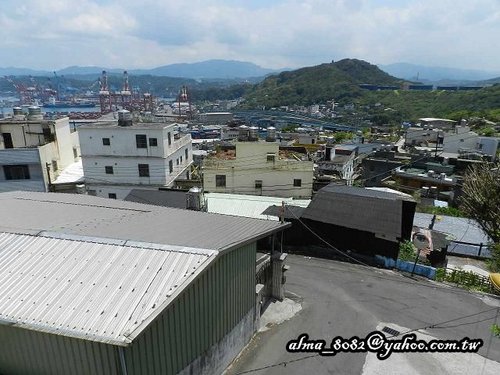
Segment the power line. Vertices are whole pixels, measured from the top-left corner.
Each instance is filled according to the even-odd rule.
[[[476,324],[480,322],[492,319],[496,319],[500,310],[498,307],[495,307],[490,309],[467,315],[441,322],[437,323],[429,324],[425,326],[413,329],[408,330],[397,334],[388,336],[388,338],[393,338],[397,337],[421,330],[436,328],[448,328],[446,327],[438,327],[441,325],[453,322],[459,320],[480,315],[495,310],[497,311],[496,317],[492,317],[488,319],[474,322],[470,323],[463,323],[454,327],[454,328],[459,326],[472,324]],[[289,364],[320,356],[319,352],[314,354],[310,355],[287,361],[283,361],[278,363],[269,365],[240,372],[234,375],[239,375],[257,372],[271,368],[281,366],[285,367]],[[491,340],[490,343],[491,346]],[[489,347],[488,350],[489,353]]]
[[[337,248],[324,239],[310,228],[291,210],[285,205],[285,209],[286,209],[309,231],[315,236],[331,248],[337,252],[350,259],[364,266],[371,267],[371,266],[351,256],[345,252]]]

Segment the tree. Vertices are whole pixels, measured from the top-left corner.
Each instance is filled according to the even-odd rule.
[[[491,239],[493,243],[491,247],[492,253],[492,259],[491,266],[493,271],[500,270],[500,171],[500,163],[483,163],[475,165],[467,170],[464,180],[463,189],[463,194],[460,200],[460,205],[463,212],[470,218],[475,220],[483,230]]]

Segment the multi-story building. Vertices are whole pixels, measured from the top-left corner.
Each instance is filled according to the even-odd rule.
[[[184,173],[189,173],[188,168],[192,161],[192,144],[190,135],[181,135],[175,132],[176,124],[154,123],[133,123],[129,111],[120,111],[118,121],[95,123],[79,127],[82,161],[87,192],[91,195],[117,199],[123,199],[129,194],[131,190],[138,187],[155,189],[170,186],[178,176]]]
[[[234,148],[220,151],[205,160],[203,168],[203,184],[205,190],[211,192],[263,195],[300,198],[312,196],[313,171],[313,162],[304,159],[290,151],[280,150],[279,143],[261,141],[251,138],[255,141],[238,141]]]
[[[71,132],[68,117],[64,117],[46,120],[43,116],[39,107],[30,107],[28,113],[24,114],[21,108],[14,108],[14,116],[0,120],[0,192],[19,190],[44,192],[50,190],[51,184],[63,169],[75,162],[78,156],[78,136],[76,132]]]

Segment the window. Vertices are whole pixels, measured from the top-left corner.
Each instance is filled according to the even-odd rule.
[[[293,182],[293,186],[296,187],[301,187],[301,181],[302,183],[301,179],[294,179]]]
[[[108,174],[114,174],[113,166],[105,166],[105,173]]]
[[[73,148],[73,153],[75,160],[78,156],[78,153],[76,148]]]
[[[30,175],[28,165],[4,165],[3,167],[6,181],[7,180],[15,180],[30,179]]]
[[[171,159],[169,162],[169,173],[173,173],[173,162]]]
[[[185,152],[185,158],[187,162],[188,160],[188,155],[189,157],[188,150],[186,147]]]
[[[157,138],[149,138],[149,146],[152,147],[156,147],[158,145]]]
[[[138,134],[136,136],[136,147],[139,148],[147,148],[147,139],[146,135]]]
[[[255,189],[262,189],[262,180],[255,180]]]
[[[148,177],[150,176],[149,171],[149,164],[138,164],[139,177]]]
[[[176,164],[178,167],[179,163],[179,158],[177,158],[176,160]]]
[[[180,156],[180,163],[184,162],[183,161],[183,156]]]
[[[92,196],[96,196],[97,194],[96,190],[89,190],[91,189],[87,190],[88,195]]]
[[[110,146],[110,138],[102,138],[102,142],[104,146]]]
[[[52,171],[55,172],[58,170],[58,165],[57,160],[52,160]]]
[[[10,148],[14,148],[13,144],[12,137],[11,133],[2,133],[4,143],[4,147],[7,149]]]
[[[170,131],[167,135],[168,139],[168,145],[170,146],[172,142],[171,137],[171,135]]]
[[[267,162],[274,162],[275,160],[275,154],[273,153],[268,153],[267,156]]]
[[[216,175],[216,187],[226,187],[226,175]]]
[[[117,199],[116,193],[108,193],[108,198],[113,199]]]

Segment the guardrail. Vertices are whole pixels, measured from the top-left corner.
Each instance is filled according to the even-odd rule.
[[[491,252],[487,244],[480,243],[480,244],[461,241],[451,241],[447,247],[447,252],[449,255],[466,256],[471,256],[483,259],[491,258]]]

